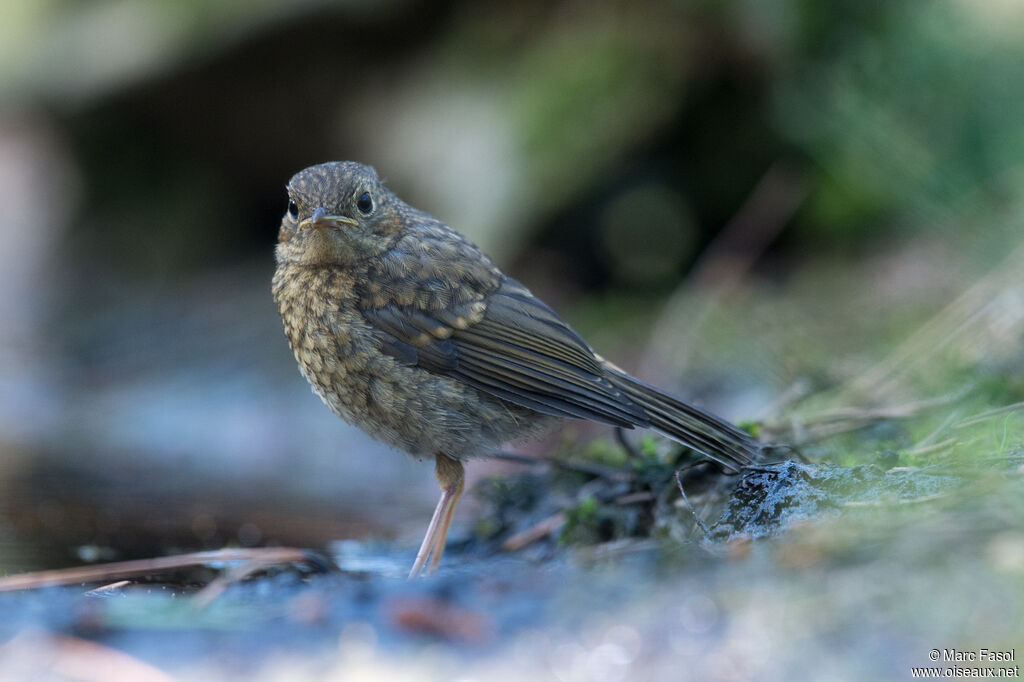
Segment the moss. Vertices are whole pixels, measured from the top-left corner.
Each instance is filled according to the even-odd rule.
[[[657,457],[658,452],[657,441],[654,436],[648,435],[644,437],[641,443],[641,453],[646,457],[652,458]]]
[[[628,459],[627,453],[618,445],[607,439],[598,438],[591,441],[586,445],[583,451],[582,457],[587,461],[614,467],[620,467],[625,465]]]
[[[741,420],[736,423],[736,426],[747,433],[756,438],[760,436],[762,428],[761,422],[749,420]]]
[[[598,501],[595,496],[589,495],[582,498],[576,505],[565,510],[566,522],[559,540],[560,544],[567,545],[584,545],[610,541],[622,535],[622,521],[614,509]]]

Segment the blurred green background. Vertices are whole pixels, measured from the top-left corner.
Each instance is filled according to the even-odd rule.
[[[341,537],[391,538],[411,546],[422,532],[437,491],[429,468],[381,447],[328,413],[297,373],[269,293],[276,230],[287,203],[283,187],[294,171],[325,160],[351,159],[374,165],[397,194],[469,235],[507,271],[554,305],[606,358],[735,419],[763,420],[783,440],[801,436],[790,411],[801,396],[819,396],[820,404],[864,406],[930,398],[964,385],[988,387],[977,409],[1023,401],[1024,242],[1024,5],[1010,0],[843,0],[590,2],[258,1],[0,0],[0,572],[234,544],[285,543],[318,547]],[[607,430],[575,424],[532,450],[545,454],[565,440],[609,435]],[[1020,418],[1011,412],[999,451],[1020,446]]]

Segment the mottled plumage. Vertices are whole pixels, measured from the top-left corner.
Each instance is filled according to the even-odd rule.
[[[639,426],[655,429],[734,469],[750,462],[761,446],[730,424],[632,378],[598,356],[581,337],[523,285],[505,275],[473,244],[439,220],[404,203],[383,186],[372,168],[352,162],[336,162],[310,167],[293,176],[288,186],[290,204],[280,229],[273,293],[298,365],[316,392],[335,413],[375,437],[416,456],[435,456],[443,494],[412,573],[420,571],[430,551],[436,566],[462,484],[462,459],[482,454],[506,441],[534,435],[549,425],[553,417],[589,419],[628,428]]]

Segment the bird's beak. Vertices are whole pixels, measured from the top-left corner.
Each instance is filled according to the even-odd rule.
[[[299,229],[309,229],[314,228],[318,229],[327,228],[331,228],[340,229],[342,225],[357,226],[358,222],[351,218],[344,216],[338,216],[328,215],[325,209],[318,207],[314,212],[312,216],[300,222],[298,226]]]

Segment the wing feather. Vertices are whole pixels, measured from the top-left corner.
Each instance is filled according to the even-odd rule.
[[[417,306],[391,304],[364,310],[365,318],[375,328],[383,350],[405,364],[415,365],[436,373],[460,379],[492,395],[546,414],[595,420],[626,427],[649,424],[643,408],[605,378],[602,366],[588,345],[545,304],[514,280],[504,278],[497,289],[479,300],[483,305],[464,305],[462,310],[430,311]]]

